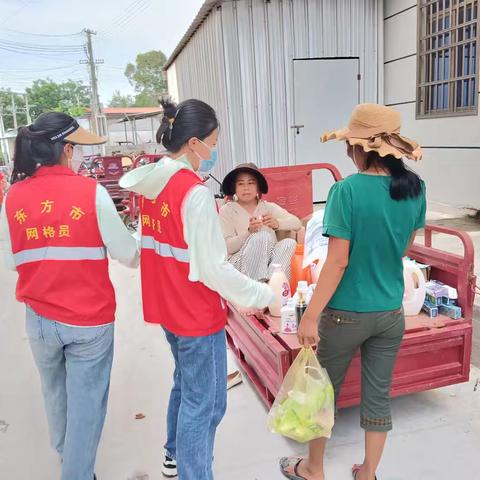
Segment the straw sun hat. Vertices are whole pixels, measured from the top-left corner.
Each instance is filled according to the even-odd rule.
[[[352,145],[360,145],[365,152],[376,151],[382,158],[388,155],[392,155],[398,159],[405,157],[417,161],[421,159],[422,155],[421,149],[418,143],[400,135],[401,118],[398,112],[388,107],[382,105],[365,103],[356,106],[352,113],[348,126],[342,129],[325,133],[321,138],[322,143],[334,139],[347,141]]]

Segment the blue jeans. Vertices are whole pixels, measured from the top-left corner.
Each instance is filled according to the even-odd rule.
[[[179,480],[213,480],[212,464],[216,429],[225,414],[227,393],[226,392],[227,368],[225,331],[205,337],[193,337],[177,336],[165,330],[167,340],[170,345],[175,362],[174,383],[171,393],[167,419],[167,442],[165,446],[166,454],[177,461]]]
[[[62,458],[62,480],[93,480],[96,455],[105,419],[109,389],[111,368],[113,359],[114,329],[113,323],[105,326],[80,328],[67,326],[42,317],[27,307],[26,322],[26,329],[34,359],[39,370],[52,445]]]

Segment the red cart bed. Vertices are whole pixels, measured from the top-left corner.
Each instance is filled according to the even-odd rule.
[[[468,381],[469,377],[472,342],[472,318],[475,278],[473,271],[474,259],[473,244],[468,234],[451,229],[429,225],[425,229],[424,245],[415,243],[408,255],[416,260],[431,266],[431,278],[439,280],[457,288],[459,295],[459,304],[463,310],[463,319],[453,320],[443,316],[432,320],[423,314],[416,317],[407,317],[407,326],[394,373],[392,388],[392,396],[404,395]],[[284,335],[279,333],[279,320],[266,315],[260,318],[243,315],[230,306],[227,328],[227,336],[230,347],[266,405],[271,405],[287,371],[300,349],[295,335]],[[328,169],[336,180],[341,179],[338,170],[330,164],[315,164],[302,166],[262,169],[269,182],[269,200],[275,201],[303,219],[312,213],[312,170]],[[360,404],[360,353],[352,363],[343,386],[339,402],[339,408]],[[432,247],[432,234],[454,235],[460,239],[464,248],[463,257]]]

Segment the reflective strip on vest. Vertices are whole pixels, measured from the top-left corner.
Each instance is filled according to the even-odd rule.
[[[45,248],[40,248],[24,250],[14,254],[14,260],[17,267],[24,264],[34,262],[46,260],[64,260],[68,261],[83,260],[101,260],[106,259],[106,249],[103,247],[43,247]]]
[[[157,241],[151,236],[142,236],[142,248],[145,249],[154,250],[156,254],[162,257],[167,258],[173,258],[180,262],[189,263],[190,259],[189,253],[188,249],[177,248],[165,243],[161,243]]]

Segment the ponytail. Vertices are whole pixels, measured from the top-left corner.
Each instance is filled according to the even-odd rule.
[[[72,117],[63,113],[57,112],[48,112],[39,116],[35,122],[28,127],[19,127],[15,143],[14,164],[12,176],[12,184],[34,174],[39,167],[44,166],[50,166],[59,164],[62,156],[64,145],[61,141],[57,142],[52,142],[51,135],[57,132],[73,121]]]
[[[368,154],[366,165],[367,169],[373,166],[387,170],[391,174],[390,195],[393,200],[402,200],[419,197],[422,193],[421,179],[417,174],[405,166],[404,160],[395,158],[392,154],[382,157],[377,152],[373,151]]]
[[[162,122],[157,132],[156,137],[157,143],[162,144],[169,152],[174,153],[178,152],[191,138],[197,138],[202,141],[215,131],[219,125],[214,109],[206,103],[196,99],[189,99],[177,105],[169,100],[162,100],[163,114]]]

